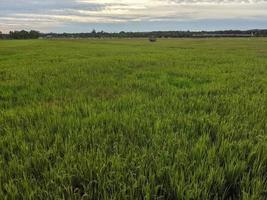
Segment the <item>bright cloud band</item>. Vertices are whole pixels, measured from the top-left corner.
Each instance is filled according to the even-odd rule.
[[[58,26],[62,26],[67,23],[104,24],[136,22],[171,21],[187,21],[208,19],[251,19],[258,20],[267,19],[267,0],[123,0],[119,2],[116,0],[48,0],[44,1],[40,0],[1,0],[0,5],[0,30],[20,29],[25,27],[43,30],[48,30],[52,27]]]

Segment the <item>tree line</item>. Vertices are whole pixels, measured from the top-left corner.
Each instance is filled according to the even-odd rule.
[[[0,39],[38,39],[41,35],[42,34],[38,31],[33,30],[29,31],[22,30],[20,31],[11,31],[7,34],[3,34],[0,30]]]
[[[19,31],[11,31],[5,34],[0,32],[0,39],[26,39],[49,38],[146,38],[152,36],[158,38],[179,38],[202,37],[258,37],[267,37],[267,29],[260,30],[256,29],[254,30],[248,30],[244,31],[238,30],[213,31],[200,31],[196,32],[192,31],[164,31],[142,32],[126,32],[122,31],[117,33],[113,33],[93,30],[94,31],[83,33],[43,33],[34,30],[28,31],[23,30]]]

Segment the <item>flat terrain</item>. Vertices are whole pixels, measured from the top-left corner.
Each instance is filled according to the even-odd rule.
[[[195,200],[232,199],[259,200],[267,198],[267,39],[168,39],[150,43],[146,40],[52,40],[0,41],[0,199],[94,199],[105,200],[146,199]]]

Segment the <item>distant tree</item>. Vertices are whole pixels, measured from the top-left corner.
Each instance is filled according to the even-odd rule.
[[[36,39],[40,37],[40,32],[33,30],[32,29],[29,33],[29,38],[34,39]]]
[[[93,29],[91,33],[92,38],[93,37],[96,37],[97,35],[97,33],[95,29]]]
[[[10,31],[9,33],[9,37],[12,39],[27,39],[28,37],[28,32],[24,30],[20,31]]]
[[[29,39],[29,33],[27,31],[23,30],[22,31],[18,31],[17,34],[17,39]]]
[[[120,37],[127,37],[127,34],[123,31],[122,31],[117,35]]]
[[[37,39],[40,35],[41,34],[37,31],[31,30],[30,32],[23,30],[19,31],[10,31],[9,34],[9,38],[14,39]]]

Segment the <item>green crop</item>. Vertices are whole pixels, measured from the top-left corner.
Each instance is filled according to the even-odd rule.
[[[267,199],[267,39],[260,38],[250,39],[237,39],[163,39],[153,43],[143,39],[60,40],[0,41],[0,199],[33,199],[69,199],[120,200],[133,199],[208,200],[225,199],[262,200]]]

